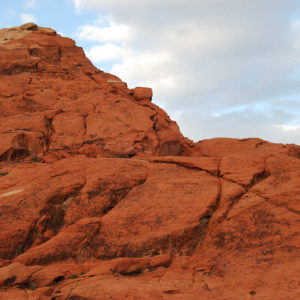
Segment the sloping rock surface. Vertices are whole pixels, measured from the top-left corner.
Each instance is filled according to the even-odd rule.
[[[176,123],[162,110],[152,103],[152,89],[140,87],[131,90],[118,78],[95,68],[71,39],[61,37],[53,30],[30,23],[19,27],[0,30],[0,284],[0,299],[237,299],[300,299],[300,223],[300,146],[275,144],[258,139],[214,139],[201,141],[195,144],[182,136]]]

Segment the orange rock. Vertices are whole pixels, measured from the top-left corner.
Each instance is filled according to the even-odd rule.
[[[161,109],[152,102],[152,89],[139,87],[128,90],[127,84],[117,77],[96,69],[71,39],[61,37],[54,30],[31,24],[0,30],[0,284],[0,299],[230,299],[296,299],[300,297],[299,231],[300,193],[300,146],[276,144],[254,138],[237,140],[222,138],[193,142],[183,137],[176,123]]]
[[[131,92],[136,100],[152,100],[153,93],[151,88],[139,87],[137,87],[133,89],[132,88]]]
[[[174,126],[169,117],[154,106],[145,105],[136,101],[152,99],[152,90],[148,88],[137,88],[129,91],[126,84],[115,76],[97,70],[86,58],[81,48],[75,46],[74,42],[67,38],[63,38],[50,30],[39,27],[34,24],[26,24],[26,26],[2,31],[3,40],[0,44],[0,79],[3,83],[0,87],[0,116],[11,120],[9,126],[0,127],[0,138],[5,141],[0,148],[0,158],[7,161],[23,159],[33,153],[42,153],[46,154],[48,150],[77,149],[86,145],[94,144],[109,156],[116,156],[125,157],[138,155],[144,152],[161,155],[176,155],[180,153],[180,147],[186,144],[177,126]],[[56,110],[54,115],[46,116],[45,111]],[[6,40],[4,36],[12,32],[16,33]],[[22,118],[15,118],[18,114]]]
[[[0,271],[0,286],[7,287],[15,285],[22,285],[22,284],[26,285],[27,282],[34,272],[36,272],[42,268],[38,266],[27,267],[20,263],[17,263],[17,262],[1,268]]]

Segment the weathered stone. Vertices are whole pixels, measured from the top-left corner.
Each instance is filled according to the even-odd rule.
[[[70,39],[61,37],[54,30],[31,24],[0,30],[0,290],[0,299],[224,299],[298,299],[300,282],[299,241],[300,185],[300,146],[275,144],[258,139],[215,139],[193,142],[183,137],[176,123],[161,109],[152,102],[152,89],[138,87],[131,90],[118,77],[98,70],[87,59],[83,51]]]
[[[131,92],[136,100],[140,101],[141,100],[152,100],[153,93],[151,88],[139,87],[137,87],[133,89],[132,88]]]

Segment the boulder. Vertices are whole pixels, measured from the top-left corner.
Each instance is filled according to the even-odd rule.
[[[152,100],[153,93],[151,88],[141,87],[137,87],[133,89],[132,88],[131,92],[136,100],[138,101],[143,100]]]

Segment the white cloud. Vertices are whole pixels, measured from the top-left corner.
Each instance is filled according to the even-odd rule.
[[[37,19],[33,16],[29,14],[25,13],[22,13],[20,17],[21,23],[37,22]]]
[[[163,53],[157,52],[144,52],[140,53],[136,53],[127,57],[123,60],[121,64],[115,64],[111,71],[116,73],[122,77],[127,77],[131,81],[140,81],[144,79],[150,80],[154,78],[160,77],[167,74],[167,72],[164,72],[164,68],[168,65],[171,60],[170,56],[167,52]]]
[[[82,5],[81,0],[73,0],[74,6],[75,6],[75,10],[78,12],[80,12],[81,8]]]
[[[128,56],[128,52],[126,49],[116,45],[109,43],[102,46],[97,45],[92,47],[88,52],[87,50],[87,55],[93,62],[97,63],[105,61],[111,61],[119,59],[126,57],[127,54]]]
[[[257,136],[276,141],[280,138],[284,141],[296,142],[300,145],[300,136],[295,135],[296,130],[283,131],[277,124],[299,124],[300,107],[294,107],[294,113],[289,113],[291,109],[286,101],[281,102],[278,108],[278,100],[291,97],[299,104],[300,86],[300,44],[299,40],[300,28],[299,18],[291,18],[300,14],[300,2],[292,0],[172,0],[73,0],[77,11],[93,10],[108,16],[106,20],[101,18],[92,23],[80,28],[78,37],[99,43],[90,57],[95,62],[101,61],[95,50],[103,51],[102,57],[109,57],[112,66],[110,71],[128,82],[129,86],[138,85],[150,85],[154,90],[154,100],[165,108],[176,119],[186,135],[198,139],[222,135],[233,137],[239,137],[243,135],[241,131],[250,136]],[[269,104],[264,111],[256,111],[255,107],[265,102]],[[235,107],[250,107],[245,110],[235,110]],[[108,55],[108,49],[113,53]]]
[[[122,42],[130,40],[132,36],[131,30],[129,26],[122,24],[117,24],[110,19],[105,18],[96,20],[93,24],[90,24],[80,27],[78,31],[78,35],[79,39],[89,41],[93,41],[102,43],[105,42]]]
[[[300,134],[300,125],[293,125],[281,124],[276,126],[281,130],[285,132],[299,132]]]
[[[161,97],[167,97],[174,96],[180,91],[176,88],[180,83],[176,76],[168,73],[168,71],[173,62],[171,54],[167,52],[146,52],[128,51],[127,54],[120,63],[115,63],[110,72],[121,78],[125,78],[129,83],[130,87],[139,86],[151,86],[156,93],[154,94],[154,98],[158,100]]]
[[[24,5],[25,8],[27,9],[34,8],[36,6],[37,0],[27,0]]]

